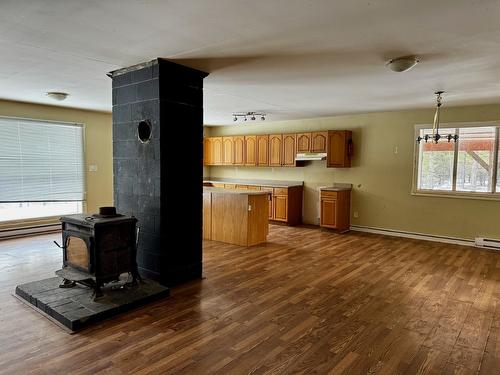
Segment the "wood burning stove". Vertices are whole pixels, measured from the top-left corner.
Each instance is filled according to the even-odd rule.
[[[139,277],[136,259],[136,242],[137,236],[136,227],[137,219],[132,216],[119,215],[115,214],[103,214],[90,216],[82,214],[64,216],[60,218],[62,225],[62,246],[56,244],[63,249],[63,268],[55,273],[64,279],[60,287],[72,287],[79,283],[94,289],[94,297],[102,296],[101,287],[108,282],[118,280],[122,273],[130,273],[133,279],[131,283],[135,284]]]

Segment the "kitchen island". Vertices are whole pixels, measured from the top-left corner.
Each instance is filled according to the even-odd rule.
[[[266,191],[259,191],[235,189],[228,189],[208,187],[203,187],[203,238],[209,240],[218,241],[243,246],[251,246],[266,242],[268,231],[268,212],[270,193]]]

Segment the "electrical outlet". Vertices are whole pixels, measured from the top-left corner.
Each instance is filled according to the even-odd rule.
[[[88,170],[90,172],[96,172],[98,169],[97,165],[89,165]]]
[[[358,211],[354,211],[353,213],[353,217],[355,218],[359,218],[359,215]]]
[[[398,146],[395,146],[393,150],[394,154],[398,154]]]

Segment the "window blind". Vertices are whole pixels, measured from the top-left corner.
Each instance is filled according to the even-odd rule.
[[[0,117],[0,202],[40,202],[63,201],[83,201],[85,198],[83,126],[79,124],[73,124]]]

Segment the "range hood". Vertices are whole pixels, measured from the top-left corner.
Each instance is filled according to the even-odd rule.
[[[307,161],[322,160],[326,160],[327,153],[319,153],[308,152],[304,153],[297,153],[296,156],[295,160],[298,161]]]

